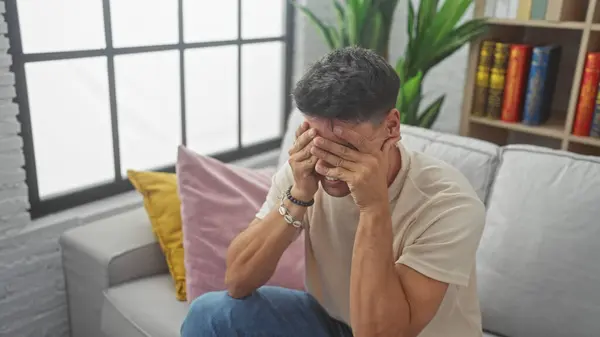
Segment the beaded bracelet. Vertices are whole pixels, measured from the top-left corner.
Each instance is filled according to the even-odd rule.
[[[285,206],[283,202],[284,198],[282,198],[280,204],[278,208],[278,212],[282,215],[285,222],[299,230],[303,228],[303,224],[302,221],[297,220],[291,215],[289,211]]]
[[[314,203],[314,199],[313,199],[309,201],[308,202],[299,200],[295,198],[291,195],[291,191],[292,187],[291,185],[287,190],[286,192],[286,196],[289,201],[299,206],[305,207],[309,207],[313,205]]]

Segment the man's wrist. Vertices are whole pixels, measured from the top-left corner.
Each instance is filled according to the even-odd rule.
[[[369,206],[363,207],[360,210],[360,216],[364,216],[372,218],[376,218],[384,216],[389,216],[389,205],[386,203],[377,203],[379,204],[374,204]]]
[[[292,197],[303,202],[309,202],[313,200],[314,194],[310,194],[302,191],[297,188],[296,185],[293,185],[290,190],[290,193]]]

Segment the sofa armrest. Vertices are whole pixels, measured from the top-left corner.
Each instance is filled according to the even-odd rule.
[[[60,243],[63,253],[63,264],[64,268],[77,273],[94,275],[94,280],[101,282],[106,288],[142,277],[150,276],[168,271],[164,256],[152,231],[150,223],[143,207],[137,209],[75,228],[64,233],[60,239]]]
[[[100,315],[103,302],[103,292],[110,287],[140,278],[158,274],[168,272],[164,256],[151,229],[149,221],[144,209],[140,208],[69,230],[61,236],[60,243],[67,290],[72,336],[104,337],[100,330]]]

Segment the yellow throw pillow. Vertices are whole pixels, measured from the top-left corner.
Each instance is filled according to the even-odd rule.
[[[182,223],[180,209],[181,203],[177,191],[177,179],[175,174],[171,173],[151,172],[128,170],[127,174],[130,181],[139,193],[143,194],[144,206],[152,225],[152,229],[155,234],[166,259],[170,273],[175,283],[177,300],[186,301],[186,288],[183,245],[182,238]]]

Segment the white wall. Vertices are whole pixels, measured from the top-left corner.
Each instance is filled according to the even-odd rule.
[[[441,94],[446,93],[446,99],[439,118],[433,127],[437,130],[454,133],[458,133],[460,121],[460,115],[466,70],[468,48],[466,46],[440,64],[427,75],[424,85],[425,100],[422,104],[422,109]],[[309,23],[301,13],[297,13],[296,30],[295,80],[300,77],[304,69],[328,51],[326,46],[313,26]],[[399,56],[403,53],[407,41],[406,34],[406,23],[408,3],[406,0],[400,0],[395,15],[394,24],[392,30],[390,48],[390,62],[394,65]],[[305,4],[321,18],[331,23],[335,22],[335,15],[330,0],[304,0]],[[418,0],[413,2],[418,9]],[[471,11],[468,16],[472,15]]]

